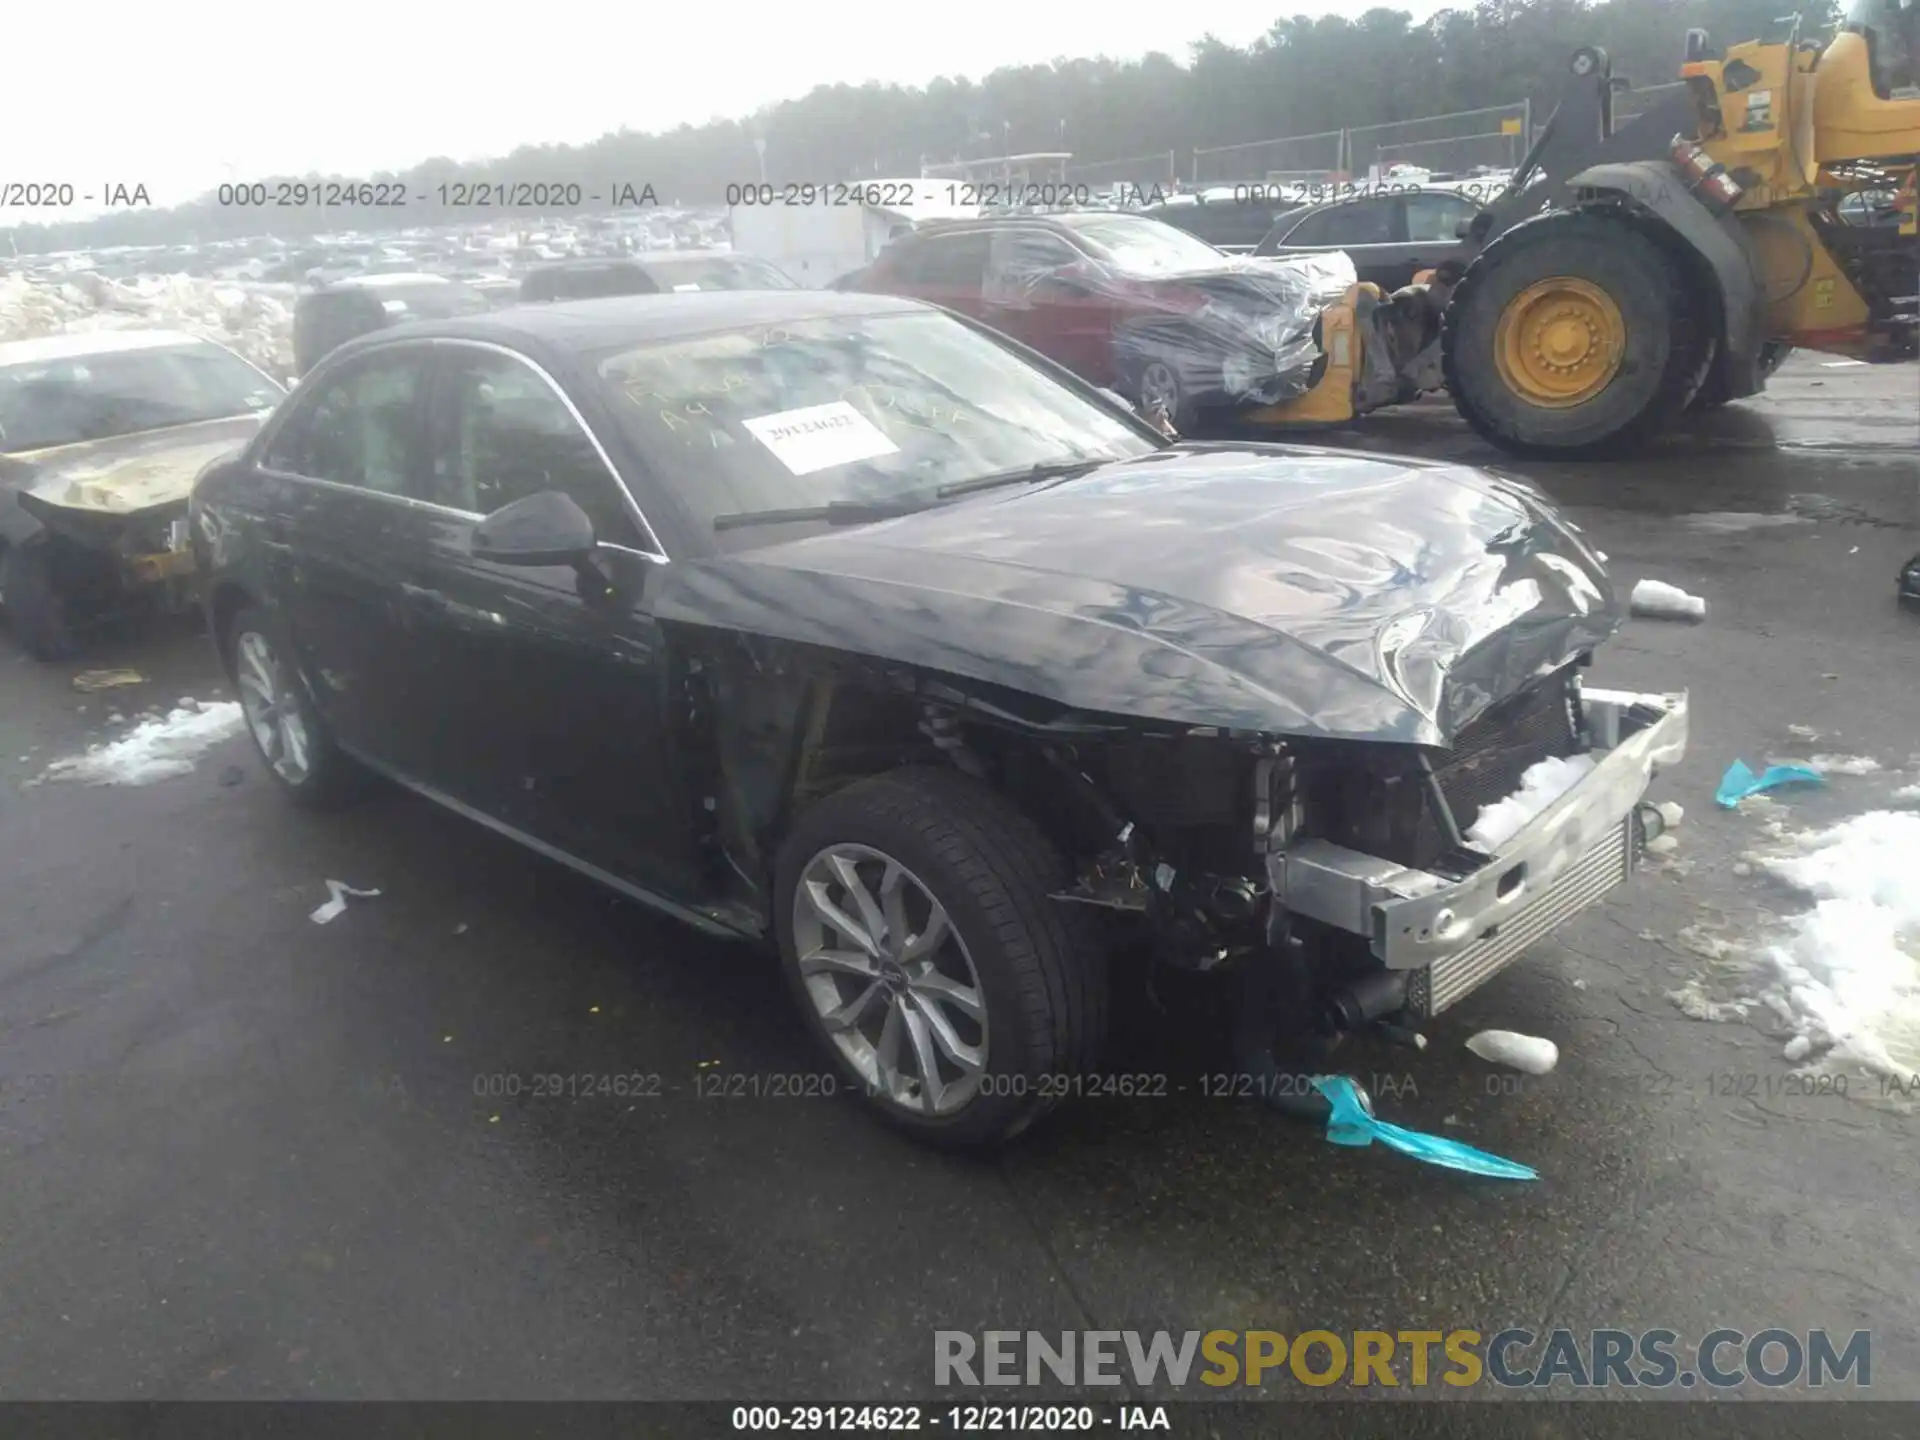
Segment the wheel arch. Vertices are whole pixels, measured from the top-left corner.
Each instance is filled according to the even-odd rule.
[[[231,579],[222,579],[215,582],[209,590],[205,603],[210,633],[222,666],[230,681],[234,676],[229,633],[233,622],[244,609],[256,602],[256,598],[241,582]]]
[[[1731,217],[1718,217],[1690,192],[1680,173],[1670,161],[1644,160],[1593,165],[1570,176],[1565,184],[1575,197],[1571,209],[1611,207],[1629,216],[1684,269],[1695,291],[1708,302],[1698,317],[1707,328],[1714,355],[1703,383],[1719,386],[1730,399],[1757,393],[1765,383],[1759,367],[1760,351],[1767,337],[1765,288],[1750,237]]]

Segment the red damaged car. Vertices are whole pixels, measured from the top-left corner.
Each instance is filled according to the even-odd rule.
[[[1339,254],[1280,260],[1233,257],[1159,220],[1122,212],[1078,212],[1044,215],[1011,215],[924,225],[896,240],[842,288],[922,299],[983,322],[1072,370],[1091,383],[1117,392],[1149,414],[1160,408],[1182,430],[1202,414],[1277,404],[1311,390],[1325,366],[1317,334],[1318,315],[1353,284],[1352,264]]]

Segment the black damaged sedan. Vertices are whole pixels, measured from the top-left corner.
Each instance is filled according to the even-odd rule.
[[[845,1078],[884,1116],[925,1140],[983,1145],[1017,1134],[1099,1062],[1110,968],[1146,937],[1158,962],[1216,973],[1235,989],[1236,1057],[1274,1098],[1299,1099],[1342,1035],[1363,1026],[1420,1027],[1632,872],[1652,821],[1644,790],[1685,749],[1685,697],[1582,688],[1580,672],[1620,619],[1597,556],[1527,488],[1466,468],[1308,447],[1171,443],[1062,369],[983,328],[912,301],[817,291],[615,298],[406,325],[352,342],[325,359],[240,456],[200,477],[190,514],[215,635],[268,768],[296,801],[332,801],[375,771],[702,930],[777,944],[800,1010]],[[1562,778],[1518,810],[1506,801],[1529,774]]]

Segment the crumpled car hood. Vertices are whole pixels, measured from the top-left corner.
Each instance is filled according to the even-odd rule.
[[[214,420],[9,456],[11,464],[28,467],[21,489],[34,500],[47,505],[105,515],[129,515],[185,500],[197,475],[210,462],[241,447],[256,434],[266,417],[264,413]]]
[[[1075,710],[1256,732],[1444,745],[1480,711],[1609,637],[1623,617],[1598,558],[1524,486],[1467,467],[1306,447],[1184,445],[1063,482],[990,494],[900,519],[665,568],[655,612],[662,620],[728,628],[904,662],[1026,692]]]

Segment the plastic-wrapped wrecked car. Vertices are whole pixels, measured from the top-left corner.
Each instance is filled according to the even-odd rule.
[[[184,528],[190,484],[205,464],[244,445],[284,393],[279,383],[232,351],[186,333],[153,330],[68,334],[0,344],[0,600],[18,642],[39,660],[58,660],[74,654],[85,625],[140,597],[185,602],[192,559]]]
[[[1354,266],[1338,253],[1275,261],[1231,256],[1162,221],[1133,213],[1093,212],[991,217],[926,225],[892,242],[846,289],[920,298],[985,322],[1095,384],[1123,395],[1144,413],[1163,412],[1182,432],[1194,428],[1205,412],[1249,412],[1304,395],[1320,381],[1327,361],[1320,342],[1320,316],[1355,287]]]
[[[247,451],[196,485],[191,530],[208,572],[210,622],[270,772],[301,802],[330,799],[361,763],[705,931],[775,942],[802,1013],[851,1090],[922,1139],[978,1145],[1014,1135],[1099,1065],[1113,947],[1100,918],[1151,942],[1157,958],[1240,986],[1240,1061],[1276,1101],[1305,1090],[1279,1081],[1354,1026],[1424,1024],[1631,873],[1649,775],[1685,748],[1685,698],[1582,690],[1581,667],[1621,620],[1596,554],[1527,488],[1457,465],[1305,447],[1171,443],[1081,380],[982,327],[906,299],[799,291],[680,294],[529,307],[366,336],[323,362]],[[1543,761],[1578,755],[1593,768],[1512,833],[1472,840],[1479,818]]]

